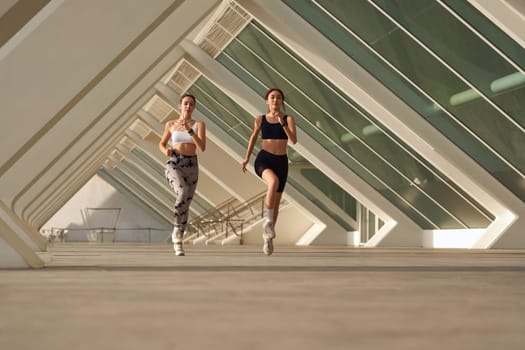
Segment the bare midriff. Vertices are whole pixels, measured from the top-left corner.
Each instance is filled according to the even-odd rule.
[[[262,149],[272,154],[277,155],[285,155],[287,152],[287,144],[288,140],[286,139],[263,139],[262,142]]]
[[[196,145],[192,143],[181,143],[172,146],[171,149],[177,153],[180,154],[188,156],[192,156],[196,155]]]

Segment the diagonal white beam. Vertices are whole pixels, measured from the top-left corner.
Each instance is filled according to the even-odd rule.
[[[523,47],[525,47],[525,3],[520,0],[468,0],[469,3],[499,27],[507,34]]]

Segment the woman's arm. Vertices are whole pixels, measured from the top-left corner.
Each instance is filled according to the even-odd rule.
[[[197,123],[198,127],[197,128],[197,133],[192,133],[192,138],[196,145],[198,149],[202,152],[204,152],[206,148],[206,127],[204,122],[200,121],[198,122]],[[187,130],[189,131],[191,128]]]
[[[160,141],[159,144],[159,148],[161,152],[165,155],[169,157],[171,154],[171,149],[167,147],[167,143],[169,140],[171,136],[171,128],[174,122],[175,121],[169,120],[165,125],[164,131]]]
[[[295,121],[292,115],[287,115],[286,121],[278,120],[281,124],[291,143],[294,144],[297,142],[297,137]]]

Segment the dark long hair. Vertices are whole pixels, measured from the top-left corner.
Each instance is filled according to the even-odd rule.
[[[265,98],[266,101],[268,97],[271,92],[276,91],[280,93],[282,97],[283,103],[283,111],[286,112],[286,109],[284,101],[285,101],[285,97],[284,94],[281,89],[277,88],[270,88],[266,93],[264,98]]]

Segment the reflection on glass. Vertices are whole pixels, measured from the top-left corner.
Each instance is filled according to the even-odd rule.
[[[315,2],[307,1],[283,0],[293,9],[395,93],[523,200],[525,200],[525,188],[522,175],[525,168],[525,155],[521,150],[525,144],[524,134],[517,125],[522,123],[524,105],[522,77],[504,60],[475,37],[452,16],[434,1],[376,1],[372,3],[362,0],[349,2],[321,0]],[[387,17],[384,12],[407,27],[403,30]],[[457,72],[442,63],[451,59]],[[467,82],[488,95],[484,99]],[[413,39],[413,35],[426,43],[425,48]],[[488,49],[492,58],[486,63],[484,54]]]
[[[301,174],[320,190],[333,202],[337,205],[355,220],[356,218],[356,200],[345,192],[342,188],[335,183],[318,169],[314,168],[306,168],[301,170]]]

